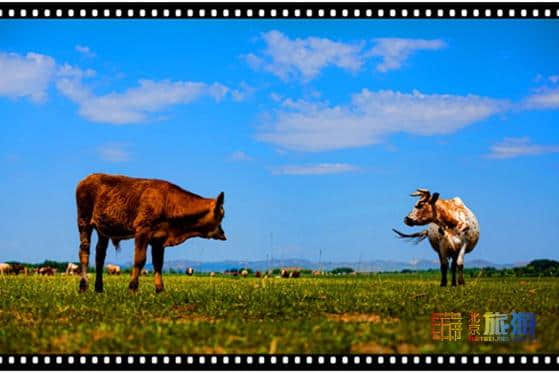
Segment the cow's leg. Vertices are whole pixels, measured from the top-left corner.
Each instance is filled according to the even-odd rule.
[[[80,292],[86,291],[88,287],[88,277],[87,277],[89,261],[90,243],[92,228],[90,225],[79,225],[80,239],[80,250],[79,255],[82,272],[79,287]]]
[[[155,289],[156,293],[163,292],[164,288],[162,277],[162,273],[164,254],[164,247],[159,244],[152,244],[152,259],[154,270],[154,275]]]
[[[95,292],[103,292],[103,270],[108,244],[109,237],[105,236],[98,233],[98,242],[96,248],[96,271]]]
[[[467,245],[464,243],[461,248],[458,255],[457,261],[457,265],[459,274],[458,283],[460,285],[465,285],[464,276],[463,277],[464,267],[464,259],[466,248]]]
[[[453,256],[451,265],[452,279],[452,285],[454,288],[457,284],[456,283],[456,276],[457,264],[457,260],[455,256],[454,258]]]
[[[441,281],[441,287],[443,287],[447,286],[447,279],[448,263],[448,259],[446,256],[442,256],[440,257],[440,261],[441,267],[440,265],[441,271],[441,276],[442,274]]]
[[[134,264],[131,275],[131,279],[129,284],[129,288],[131,291],[135,291],[138,289],[139,281],[139,276],[141,271],[145,264],[146,260],[146,253],[148,242],[147,238],[143,235],[137,235],[135,238]]]

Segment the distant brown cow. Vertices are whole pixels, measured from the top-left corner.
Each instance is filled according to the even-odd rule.
[[[53,276],[58,271],[54,268],[50,267],[46,266],[48,267],[41,267],[36,270],[37,274],[47,276]]]
[[[78,184],[76,193],[78,216],[78,227],[80,235],[80,260],[82,268],[82,278],[80,282],[80,291],[87,291],[88,283],[86,274],[89,262],[90,242],[92,230],[96,230],[99,238],[96,249],[96,272],[95,291],[103,292],[102,273],[109,238],[117,248],[120,240],[134,238],[135,244],[134,265],[129,286],[129,290],[136,291],[138,287],[139,275],[146,261],[146,254],[148,243],[152,248],[152,260],[154,268],[155,292],[163,291],[162,270],[165,247],[178,245],[190,238],[197,237],[220,240],[227,240],[221,225],[224,214],[224,194],[220,193],[216,199],[208,199],[186,191],[177,186],[166,181],[154,179],[144,179],[102,174],[92,174],[84,179]]]

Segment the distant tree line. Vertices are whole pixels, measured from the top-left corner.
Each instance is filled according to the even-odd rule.
[[[544,259],[532,261],[525,266],[510,268],[498,269],[494,267],[472,268],[465,268],[464,270],[465,274],[471,277],[559,277],[559,261]],[[418,270],[404,269],[400,273],[436,272],[438,272],[438,269]]]

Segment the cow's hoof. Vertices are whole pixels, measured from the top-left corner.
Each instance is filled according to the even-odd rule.
[[[96,283],[95,288],[95,292],[100,293],[104,292],[103,291],[103,285],[97,285]]]
[[[129,290],[133,292],[136,292],[138,289],[138,283],[134,282],[130,282],[129,286]]]
[[[81,279],[80,282],[79,286],[79,290],[80,292],[84,292],[86,291],[88,287],[88,282],[83,279]]]
[[[155,290],[156,293],[160,293],[164,291],[164,290],[163,286],[159,287],[156,287]]]
[[[442,287],[446,287],[447,285],[447,283],[441,283],[440,287],[441,286]]]

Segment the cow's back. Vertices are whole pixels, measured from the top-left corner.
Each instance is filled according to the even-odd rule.
[[[480,233],[478,220],[472,211],[464,204],[460,198],[456,197],[448,201],[450,201],[454,204],[456,209],[454,212],[456,218],[466,223],[468,229],[464,234],[464,238],[467,244],[466,249],[466,253],[471,252],[475,247],[479,239],[479,235]],[[430,223],[427,230],[429,241],[433,249],[438,252],[440,243],[443,241],[444,237],[438,225],[434,223]]]
[[[78,224],[85,224],[94,226],[97,230],[110,237],[125,237],[133,233],[133,223],[140,209],[145,207],[140,202],[142,195],[148,188],[152,190],[165,189],[165,182],[157,180],[133,178],[118,175],[92,174],[83,179],[78,185],[76,192],[78,211]]]

